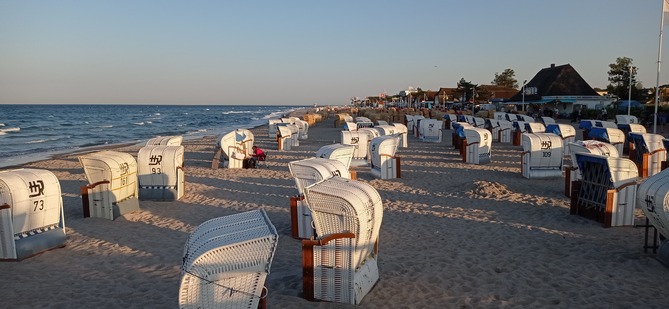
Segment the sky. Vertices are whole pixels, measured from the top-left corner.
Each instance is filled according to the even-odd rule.
[[[68,1],[0,0],[0,104],[25,103],[45,103],[285,105],[345,105],[354,97],[376,96],[382,93],[393,95],[411,86],[435,91],[442,87],[454,87],[461,78],[476,84],[490,84],[496,74],[510,67],[518,81],[529,80],[540,70],[551,65],[571,64],[592,87],[606,88],[609,66],[619,57],[630,57],[638,70],[637,79],[647,88],[656,84],[662,0],[528,0],[484,1],[418,0],[247,1],[91,0]],[[662,59],[669,59],[669,35],[664,35]],[[660,73],[660,85],[669,83],[669,66]]]

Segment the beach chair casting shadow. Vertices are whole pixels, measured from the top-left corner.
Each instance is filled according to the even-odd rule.
[[[146,146],[140,149],[138,153],[138,167],[139,199],[144,200],[172,201],[181,199],[184,195],[185,189],[184,156],[184,146]]]
[[[278,243],[278,233],[263,209],[256,210],[212,219],[201,224],[192,232],[184,247],[178,302],[180,308],[243,308],[254,309],[264,304],[266,294],[265,283]]]
[[[594,140],[587,140],[585,141],[569,142],[566,148],[570,154],[571,162],[569,166],[565,165],[565,194],[567,197],[571,197],[571,186],[574,181],[582,180],[581,174],[579,170],[575,155],[575,153],[590,153],[610,157],[620,157],[616,147],[610,144]]]
[[[558,177],[562,177],[563,159],[563,151],[562,138],[557,135],[550,133],[522,133],[522,141],[523,151],[521,154],[521,168],[522,176],[529,179]]]

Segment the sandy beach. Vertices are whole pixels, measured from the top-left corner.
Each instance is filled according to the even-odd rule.
[[[486,165],[466,165],[451,144],[451,131],[445,129],[442,143],[423,143],[413,136],[409,136],[409,148],[400,148],[402,178],[389,180],[374,179],[368,169],[358,169],[357,177],[377,189],[383,199],[384,214],[379,243],[379,264],[380,280],[359,306],[324,302],[311,302],[302,298],[301,241],[291,237],[289,197],[297,192],[287,165],[290,161],[312,157],[321,146],[340,141],[340,128],[334,128],[332,118],[310,127],[309,138],[290,151],[277,151],[276,139],[268,137],[266,125],[253,129],[257,145],[268,152],[267,169],[210,169],[216,143],[215,136],[185,141],[186,196],[177,202],[140,201],[141,210],[112,221],[98,218],[83,218],[80,187],[88,182],[75,155],[68,155],[23,166],[50,170],[58,177],[62,189],[67,237],[67,245],[18,262],[0,262],[0,287],[4,308],[172,308],[177,306],[183,248],[190,232],[208,219],[260,208],[265,209],[279,233],[279,243],[267,282],[268,292],[267,305],[273,308],[666,308],[669,269],[656,260],[653,253],[643,253],[644,229],[632,227],[603,228],[600,223],[569,214],[569,200],[564,195],[564,179],[530,180],[522,177],[520,171],[520,146],[494,143],[492,151],[493,162]],[[140,146],[134,145],[116,149],[136,156]],[[644,223],[642,212],[637,208],[637,223]]]

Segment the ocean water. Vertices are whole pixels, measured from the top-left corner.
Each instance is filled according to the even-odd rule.
[[[199,138],[206,135],[218,135],[239,128],[250,128],[267,123],[269,118],[277,118],[294,110],[305,107],[295,106],[213,106],[133,105],[20,105],[0,105],[0,167],[40,160],[55,154],[79,151],[91,147],[144,141],[157,136],[182,135],[186,139]]]

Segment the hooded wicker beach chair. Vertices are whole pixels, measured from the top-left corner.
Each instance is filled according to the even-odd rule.
[[[661,172],[662,162],[666,161],[667,155],[666,150],[662,141],[663,137],[662,135],[649,133],[641,133],[629,132],[629,139],[630,143],[629,158],[637,165],[641,178],[646,178]]]
[[[634,225],[634,212],[636,200],[636,192],[638,181],[638,170],[635,164],[631,160],[623,158],[617,158],[585,153],[574,153],[581,174],[582,180],[573,182],[571,200],[570,213],[579,215],[602,223],[604,227],[621,226]]]
[[[374,138],[370,143],[371,165],[371,172],[373,176],[382,179],[392,179],[401,177],[400,170],[400,158],[395,155],[399,145],[400,141],[399,135],[387,135]]]
[[[491,162],[491,153],[492,139],[490,131],[482,128],[466,128],[464,130],[466,139],[462,141],[464,149],[463,154],[463,162],[473,164],[486,164]]]
[[[442,137],[442,129],[443,123],[441,120],[433,119],[421,119],[418,125],[419,139],[425,142],[441,143]]]
[[[557,135],[550,133],[524,133],[522,136],[522,143],[523,151],[521,154],[521,164],[522,176],[529,179],[558,177],[562,176],[563,160],[563,149],[562,139]]]
[[[552,133],[557,135],[561,137],[563,141],[563,145],[567,145],[567,144],[575,141],[576,130],[572,125],[566,124],[559,124],[551,124],[546,126],[545,133]],[[569,155],[569,147],[564,147],[563,149],[565,157]]]
[[[636,200],[636,207],[642,210],[648,219],[650,224],[657,229],[664,239],[669,239],[669,170],[664,170],[659,173],[649,177],[638,186]]]
[[[316,157],[337,160],[343,163],[347,170],[349,170],[356,148],[356,147],[352,145],[336,144],[329,144],[321,147],[316,153]]]
[[[396,127],[392,125],[378,125],[373,128],[376,129],[378,131],[379,135],[379,136],[388,135],[392,135],[396,133]]]
[[[570,149],[569,150],[571,160],[569,165],[565,165],[565,195],[569,197],[571,196],[571,191],[572,183],[582,178],[576,159],[575,153],[584,153],[600,155],[608,157],[613,157],[617,158],[620,157],[617,149],[613,145],[595,140],[588,140],[584,141],[579,141],[568,143],[566,148]]]
[[[455,122],[457,122],[457,115],[453,114],[447,114],[443,116],[444,121],[444,125],[445,129],[450,130],[454,129],[453,128],[451,124]]]
[[[181,279],[178,302],[180,308],[228,308],[233,309],[242,308],[255,309],[263,306],[267,292],[264,286],[278,243],[278,233],[263,209],[246,212],[212,219],[201,224],[192,232],[184,247],[181,270]]]
[[[271,138],[275,137],[277,133],[277,125],[278,123],[282,123],[282,120],[280,119],[268,119],[268,137]]]
[[[298,135],[298,139],[302,140],[306,140],[308,137],[309,124],[305,121],[300,119],[298,119],[295,121],[295,125],[298,126],[299,131]]]
[[[60,183],[52,172],[40,169],[14,169],[0,172],[0,260],[21,260],[50,249],[64,246],[66,241],[63,208]]]
[[[391,124],[395,127],[395,132],[396,134],[400,134],[400,147],[405,148],[409,147],[408,146],[408,131],[407,127],[403,124],[399,123],[395,123]]]
[[[289,163],[289,169],[291,174],[295,181],[297,189],[297,195],[290,197],[291,229],[293,238],[307,239],[314,236],[314,230],[312,220],[311,212],[304,198],[304,188],[315,183],[334,177],[342,177],[347,179],[351,179],[351,175],[346,167],[340,161],[322,158],[309,158],[303,160],[293,161]]]
[[[277,148],[279,151],[284,150],[291,150],[292,140],[292,132],[289,128],[285,126],[281,126],[277,125],[277,133],[276,137],[277,141]]]
[[[364,297],[373,287],[379,278],[378,267],[378,237],[383,214],[383,207],[381,198],[376,190],[366,183],[339,177],[333,177],[305,188],[305,198],[312,212],[315,229],[318,236],[311,240],[302,240],[303,272],[303,282],[304,298],[311,300],[319,300],[352,304],[360,304]]]
[[[131,154],[113,151],[102,151],[97,153],[87,154],[78,158],[86,174],[89,184],[81,187],[81,192],[83,204],[83,217],[98,217],[113,220],[122,215],[139,210],[138,193],[137,164],[135,159]]]
[[[363,167],[368,166],[369,150],[369,143],[371,140],[370,135],[365,131],[341,131],[341,144],[346,145],[351,145],[355,147],[353,157],[351,161],[350,166],[355,167]]]
[[[238,129],[222,135],[218,139],[217,146],[217,150],[212,161],[212,168],[216,170],[219,166],[221,155],[223,155],[224,163],[224,167],[231,168],[243,168],[244,159],[250,155],[254,141],[254,135],[250,130],[244,129]]]
[[[589,130],[589,138],[593,140],[601,141],[613,145],[617,150],[619,154],[623,154],[623,148],[626,138],[625,133],[621,130],[616,128],[594,127]]]
[[[146,144],[146,146],[180,146],[182,143],[183,137],[181,136],[164,136],[162,137],[156,137],[148,140]]]
[[[525,124],[526,128],[526,132],[531,133],[544,133],[546,132],[546,128],[545,127],[542,123],[536,122],[528,122],[526,123]]]
[[[138,168],[139,198],[142,200],[153,200],[168,201],[179,200],[184,195],[185,189],[184,154],[184,146],[144,146],[138,153]]]

